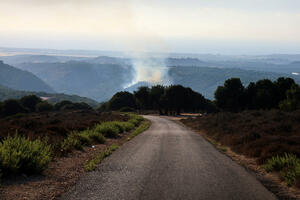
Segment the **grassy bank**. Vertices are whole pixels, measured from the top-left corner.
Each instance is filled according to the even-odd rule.
[[[288,185],[295,185],[300,188],[300,171],[299,167],[300,149],[300,111],[288,112],[284,112],[277,110],[272,110],[268,111],[246,111],[239,113],[220,113],[205,115],[201,117],[186,119],[181,121],[186,125],[204,133],[210,138],[225,146],[230,147],[231,150],[235,152],[252,158],[256,158],[258,164],[264,166],[267,171],[277,171],[283,180],[285,180]]]
[[[119,148],[119,146],[123,144],[125,142],[123,142],[119,144],[114,144],[109,147],[104,151],[103,151],[99,154],[93,159],[89,161],[85,164],[85,170],[88,171],[92,171],[95,169],[96,165],[100,163],[103,159],[111,154],[112,154],[112,152]],[[133,138],[141,133],[145,131],[149,128],[151,124],[150,121],[145,121],[141,123],[139,127],[138,127],[128,136],[127,141],[131,140]]]

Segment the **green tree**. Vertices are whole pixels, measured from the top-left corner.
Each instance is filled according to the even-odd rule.
[[[128,92],[118,92],[109,100],[108,105],[108,109],[113,110],[119,110],[123,107],[127,107],[136,108],[136,101],[134,95]]]
[[[137,91],[134,91],[134,95],[137,101],[137,104],[140,109],[149,109],[151,105],[150,102],[150,88],[146,86],[141,86],[143,87],[139,87]]]
[[[244,87],[241,82],[242,81],[238,78],[232,78],[225,81],[224,86],[219,86],[215,92],[215,97],[217,106],[222,110],[235,112],[241,110],[242,110],[245,104],[244,99]]]
[[[281,101],[287,98],[287,91],[291,89],[296,83],[295,82],[292,78],[287,78],[281,77],[276,80],[278,81],[275,81],[275,85],[276,85],[278,91],[278,95],[279,101]]]
[[[149,95],[150,97],[150,101],[152,105],[151,107],[154,109],[157,109],[159,112],[159,114],[163,114],[162,109],[162,96],[163,96],[165,91],[165,87],[161,85],[157,85],[152,87]]]
[[[2,105],[2,114],[5,116],[13,115],[19,113],[26,113],[27,111],[20,103],[18,100],[10,99],[5,101],[4,101]]]
[[[183,86],[179,85],[172,85],[166,89],[165,94],[164,94],[168,104],[169,104],[171,111],[177,114],[178,115],[180,114],[183,108],[185,108],[187,102],[187,98],[188,94],[186,89]]]
[[[27,95],[29,96],[25,96],[20,99],[20,101],[23,107],[27,108],[30,112],[34,112],[36,108],[36,105],[41,102],[42,102],[41,98],[40,98],[35,95]]]
[[[288,89],[287,95],[287,99],[282,101],[280,104],[280,108],[284,110],[292,111],[293,110],[300,109],[300,86],[298,85],[294,85],[289,91]]]
[[[265,80],[261,80],[256,83],[256,95],[255,99],[256,107],[259,109],[269,109],[278,107],[279,103],[279,98],[278,91],[275,84],[271,81],[267,79],[263,79]]]

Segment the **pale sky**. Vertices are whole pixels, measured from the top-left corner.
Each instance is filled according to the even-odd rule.
[[[58,49],[83,49],[106,50],[178,52],[235,54],[286,53],[300,53],[300,0],[295,0],[0,0],[0,46],[5,47],[49,48]]]

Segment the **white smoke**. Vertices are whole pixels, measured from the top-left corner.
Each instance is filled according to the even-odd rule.
[[[132,66],[134,70],[134,78],[130,84],[124,87],[129,87],[139,82],[146,82],[152,85],[158,85],[156,84],[166,85],[170,85],[172,82],[169,77],[168,74],[168,68],[166,65],[166,59],[162,57],[152,57],[148,54],[144,53],[135,53],[132,57]]]
[[[128,35],[119,41],[118,45],[123,45],[127,51],[124,56],[131,58],[131,64],[133,68],[134,72],[134,77],[129,84],[124,86],[124,88],[129,87],[139,82],[147,82],[150,84],[154,85],[158,84],[167,85],[171,84],[168,74],[168,69],[166,65],[166,56],[159,55],[154,57],[153,54],[147,53],[145,52],[169,52],[169,47],[164,38],[161,37],[159,33],[151,31],[140,19],[137,4],[140,0],[118,0],[113,9],[118,11],[116,13],[122,21],[117,23],[116,32],[121,29],[126,30]]]

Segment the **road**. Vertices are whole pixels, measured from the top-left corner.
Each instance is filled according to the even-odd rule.
[[[63,195],[61,199],[68,200],[99,200],[103,199],[112,200],[134,200],[138,199],[145,200],[212,200],[271,200],[277,198],[242,167],[223,154],[218,151],[200,135],[191,131],[184,127],[170,120],[156,116],[144,116],[153,123],[148,130],[122,146],[109,157],[100,164],[95,171],[89,173],[80,179],[78,183],[67,193]]]

